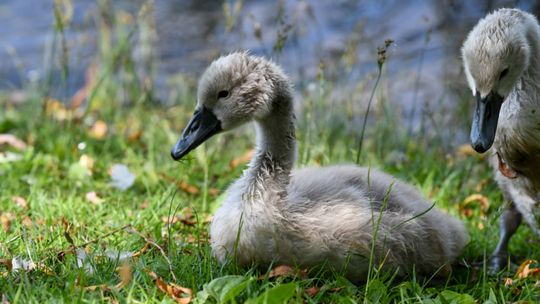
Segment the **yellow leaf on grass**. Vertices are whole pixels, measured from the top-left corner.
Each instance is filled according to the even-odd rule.
[[[101,120],[99,120],[95,122],[90,131],[90,136],[97,139],[103,139],[107,133],[108,129],[108,128],[107,124],[103,121]]]
[[[518,269],[516,273],[517,278],[522,279],[529,277],[537,276],[540,272],[540,268],[534,268],[536,267],[530,268],[531,264],[537,264],[538,262],[534,260],[528,259],[522,263]]]
[[[463,201],[462,205],[463,207],[468,205],[472,203],[473,202],[479,202],[482,210],[482,213],[485,213],[489,208],[489,199],[481,194],[475,193],[477,194],[472,194],[468,196]]]

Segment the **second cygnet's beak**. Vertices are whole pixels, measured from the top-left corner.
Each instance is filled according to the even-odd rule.
[[[171,155],[174,160],[179,160],[212,136],[222,131],[221,123],[211,110],[209,110],[203,106],[202,106],[196,110],[193,116],[184,130],[179,140],[171,151]]]
[[[499,114],[504,98],[498,94],[492,91],[485,97],[482,99],[479,92],[476,93],[476,99],[477,101],[473,119],[470,137],[472,146],[477,152],[482,153],[486,152],[492,145],[494,141],[498,122]]]

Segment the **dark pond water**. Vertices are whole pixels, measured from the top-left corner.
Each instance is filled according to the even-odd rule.
[[[384,78],[388,99],[401,105],[413,125],[418,119],[420,105],[453,108],[456,100],[467,94],[459,56],[459,48],[468,30],[487,12],[499,7],[516,7],[533,12],[540,11],[540,5],[534,1],[399,0],[359,1],[288,0],[282,1],[245,1],[232,29],[227,30],[227,19],[224,15],[223,1],[177,0],[173,1],[155,0],[154,11],[155,36],[151,40],[157,59],[156,83],[158,95],[167,96],[169,78],[176,75],[196,78],[208,63],[220,53],[240,49],[250,49],[253,53],[271,56],[285,67],[286,72],[292,76],[298,89],[308,89],[314,85],[320,62],[324,64],[326,77],[336,84],[335,96],[346,95],[357,88],[358,83],[374,78],[376,71],[376,49],[389,37],[395,41],[390,50]],[[29,0],[1,0],[0,15],[3,25],[0,29],[0,89],[20,88],[29,82],[42,80],[50,70],[55,68],[53,1]],[[51,94],[70,95],[84,83],[84,72],[97,48],[96,21],[99,1],[74,0],[72,23],[66,32],[67,44],[70,50],[70,72],[66,84],[52,90]],[[110,10],[121,11],[136,16],[144,1],[115,0],[109,2]],[[277,53],[273,50],[278,34],[289,27],[283,50]],[[256,28],[260,24],[261,36],[257,38]],[[234,7],[235,1],[231,1],[229,7]],[[347,69],[352,61],[353,69]],[[370,86],[364,88],[368,94]]]

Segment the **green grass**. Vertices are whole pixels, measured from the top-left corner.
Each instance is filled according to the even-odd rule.
[[[212,258],[208,244],[207,219],[218,206],[228,185],[239,177],[245,165],[231,166],[231,161],[246,153],[254,143],[253,130],[245,128],[213,138],[181,162],[173,162],[168,153],[194,109],[195,91],[193,83],[181,77],[171,78],[170,107],[153,104],[153,92],[135,72],[130,41],[133,30],[127,25],[113,22],[109,29],[105,23],[100,30],[100,53],[96,55],[96,74],[83,111],[66,120],[59,116],[65,109],[50,107],[45,111],[49,83],[42,86],[28,85],[24,90],[26,98],[22,104],[13,104],[8,91],[0,94],[0,133],[14,134],[29,145],[21,151],[8,146],[0,146],[0,152],[17,153],[20,160],[0,163],[0,215],[3,224],[0,230],[0,297],[11,303],[78,302],[175,302],[157,287],[152,272],[166,282],[192,289],[195,302],[278,303],[389,303],[475,303],[538,302],[540,291],[534,278],[517,280],[507,288],[501,279],[514,276],[513,272],[487,277],[485,270],[462,266],[482,259],[492,251],[498,238],[498,219],[503,207],[502,198],[485,160],[475,155],[459,155],[451,137],[432,132],[409,135],[400,118],[400,109],[387,99],[384,72],[366,129],[358,164],[384,170],[415,185],[440,208],[465,221],[471,236],[471,241],[449,279],[419,278],[415,276],[396,278],[390,273],[380,273],[374,268],[367,283],[355,287],[338,273],[323,277],[316,274],[269,278],[269,271],[239,268],[233,264],[220,265]],[[356,162],[361,123],[367,102],[354,95],[343,102],[334,102],[331,94],[335,85],[321,74],[317,91],[298,91],[304,98],[297,115],[298,167]],[[522,227],[510,242],[515,263],[539,256],[540,247],[529,229]],[[109,170],[113,164],[125,164],[136,177],[135,185],[124,191],[111,187]],[[137,252],[139,256],[128,259],[131,270],[131,281],[120,287],[121,278],[117,269],[124,263],[115,256]],[[489,199],[489,209],[481,210],[479,203],[472,203],[466,217],[461,205],[467,196],[480,192]],[[467,128],[467,107],[457,107],[452,126],[462,130]],[[33,262],[37,266],[31,270],[11,271],[7,264],[15,258]],[[108,132],[102,137],[92,135],[92,128],[99,119],[108,125]],[[95,163],[90,170],[79,164],[82,156],[92,158]],[[104,200],[99,204],[91,203],[85,196],[92,191]],[[24,198],[28,206],[19,206],[12,199],[16,196]],[[79,265],[77,256],[86,251],[84,265]],[[175,217],[185,219],[169,225],[166,219]],[[368,79],[361,87],[368,91],[373,82]],[[317,294],[310,294],[314,287],[321,288]],[[110,38],[111,32],[117,36],[114,44]],[[434,126],[434,131],[447,126]]]

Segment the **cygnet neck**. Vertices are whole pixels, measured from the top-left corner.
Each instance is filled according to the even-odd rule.
[[[254,157],[245,173],[248,180],[248,191],[257,198],[260,198],[265,192],[271,189],[278,192],[282,192],[286,190],[286,186],[289,184],[291,171],[294,164],[296,153],[296,144],[293,105],[292,104],[292,95],[287,89],[286,92],[282,92],[273,99],[271,112],[263,118],[255,121],[257,141]]]

